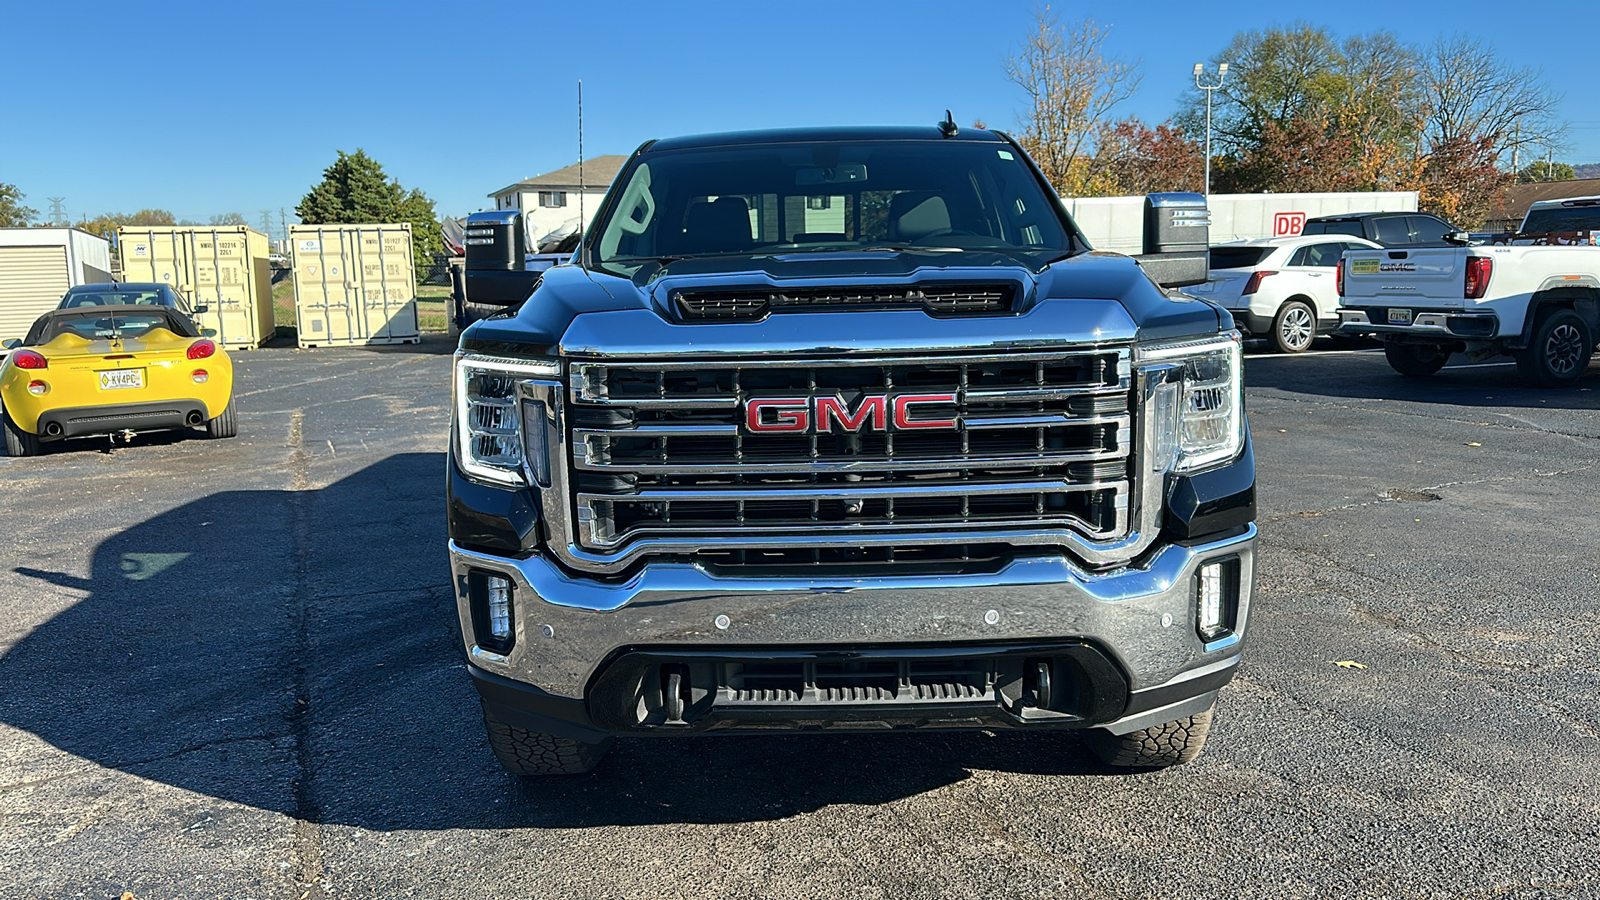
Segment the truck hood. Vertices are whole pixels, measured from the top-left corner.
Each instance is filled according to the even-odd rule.
[[[1212,334],[1231,327],[1231,316],[1210,303],[1157,287],[1130,257],[1092,251],[1049,265],[1032,265],[1016,257],[992,252],[926,253],[887,251],[837,253],[817,252],[751,257],[712,257],[680,260],[664,267],[646,265],[631,279],[565,264],[548,270],[528,301],[473,325],[462,336],[461,348],[483,353],[534,354],[647,353],[667,341],[671,350],[698,344],[709,354],[733,346],[783,346],[785,334],[819,352],[845,348],[847,335],[857,334],[884,350],[902,342],[909,348],[975,348],[990,340],[1040,346],[1081,341],[1150,341]],[[910,284],[930,281],[1014,283],[1020,297],[1015,315],[936,318],[914,309],[774,314],[761,323],[677,323],[668,299],[674,290],[764,285],[778,287]]]

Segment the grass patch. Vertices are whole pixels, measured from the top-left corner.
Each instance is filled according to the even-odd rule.
[[[447,332],[449,328],[450,287],[446,286],[430,285],[418,285],[416,294],[419,331],[425,332]],[[294,329],[297,324],[293,279],[287,279],[273,286],[272,292],[275,324],[279,329]]]

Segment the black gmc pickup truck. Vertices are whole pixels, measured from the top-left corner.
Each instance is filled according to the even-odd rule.
[[[454,417],[448,476],[449,548],[465,649],[496,755],[514,773],[580,773],[595,767],[614,736],[689,736],[779,730],[1078,729],[1110,765],[1165,767],[1199,754],[1217,696],[1239,662],[1253,588],[1256,475],[1241,399],[1241,345],[1229,313],[1171,288],[1205,279],[1206,213],[1197,195],[1151,195],[1144,258],[1094,252],[1022,148],[1003,133],[942,128],[853,128],[740,133],[651,141],[631,155],[571,262],[532,276],[510,305],[464,330],[454,368]],[[468,239],[494,250],[496,213]],[[483,296],[505,295],[503,271]]]

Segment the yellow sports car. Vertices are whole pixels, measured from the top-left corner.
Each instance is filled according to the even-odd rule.
[[[93,435],[130,438],[135,432],[204,427],[209,437],[235,437],[237,428],[232,398],[232,360],[215,342],[200,335],[191,320],[180,311],[162,307],[125,305],[75,308],[49,312],[36,321],[23,341],[6,341],[9,354],[0,365],[0,397],[6,450],[11,457],[37,455],[42,443]]]

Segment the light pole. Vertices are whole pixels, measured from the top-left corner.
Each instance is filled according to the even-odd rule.
[[[1228,62],[1223,62],[1218,65],[1216,82],[1208,85],[1202,81],[1204,63],[1195,63],[1194,74],[1197,87],[1206,93],[1206,121],[1204,194],[1209,198],[1210,188],[1212,109],[1213,93],[1223,85],[1229,66]]]

